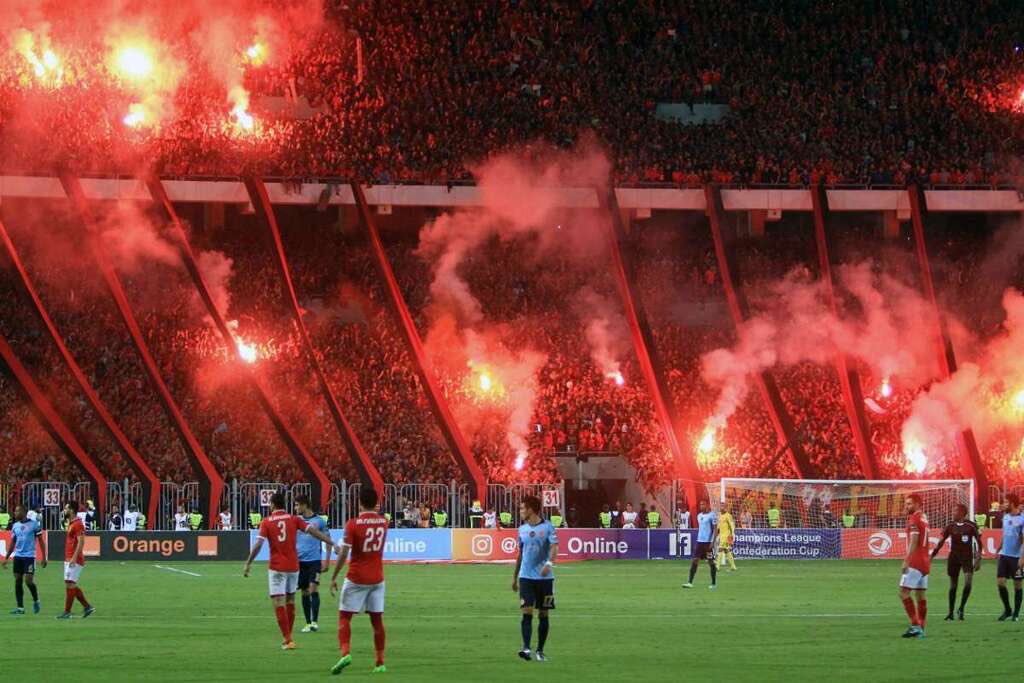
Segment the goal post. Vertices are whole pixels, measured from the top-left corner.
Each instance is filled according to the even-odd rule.
[[[964,504],[972,521],[975,517],[973,480],[799,480],[726,478],[707,487],[713,509],[732,512],[737,528],[735,548],[738,557],[767,558],[899,558],[906,552],[906,524],[905,499],[912,494],[919,494],[923,503],[922,508],[929,522],[931,546],[940,538],[942,529],[953,519],[957,505]]]

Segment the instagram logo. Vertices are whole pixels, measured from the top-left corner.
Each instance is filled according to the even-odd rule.
[[[489,557],[493,552],[493,541],[491,537],[487,535],[475,535],[471,541],[471,551],[474,556],[481,557]]]

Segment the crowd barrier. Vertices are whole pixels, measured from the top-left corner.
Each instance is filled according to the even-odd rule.
[[[906,552],[906,531],[898,529],[738,529],[734,549],[736,558],[743,559],[902,559]],[[137,560],[170,561],[221,560],[244,561],[257,535],[255,530],[215,532],[91,532],[86,537],[85,553],[88,560]],[[518,531],[514,529],[390,529],[386,538],[384,560],[394,562],[513,562],[518,554]],[[559,560],[690,560],[696,548],[696,529],[558,529]],[[990,559],[997,556],[1002,540],[1002,530],[983,530],[983,557]],[[50,560],[63,560],[65,533],[46,532]],[[6,556],[11,540],[10,531],[0,531],[0,556]],[[934,529],[930,531],[930,546],[937,544],[942,532]],[[263,562],[269,559],[269,549],[265,544],[256,559]],[[343,530],[331,529],[332,538],[340,542]],[[941,558],[947,554],[948,544],[940,553]]]

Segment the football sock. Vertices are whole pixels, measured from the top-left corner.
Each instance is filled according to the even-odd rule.
[[[966,604],[971,593],[972,587],[972,582],[966,582],[961,596],[960,607],[960,611],[964,610]]]
[[[730,568],[734,570],[736,569],[736,566],[734,558],[734,554],[731,550],[727,554],[728,563]]]
[[[999,586],[998,588],[999,594],[1004,606],[1005,613],[1010,613],[1011,609],[1009,601],[1009,592],[1007,586]]]
[[[295,606],[294,602],[287,602],[286,605],[286,611],[288,627],[289,640],[293,630],[295,618]]]
[[[521,627],[523,646],[523,650],[529,650],[532,637],[532,621],[533,619],[532,614],[522,614]]]
[[[290,640],[290,631],[288,623],[287,611],[284,605],[275,606],[275,612],[278,625],[283,637],[286,642]]]
[[[303,593],[302,598],[302,603],[303,611],[306,623],[308,624],[312,623],[313,620],[311,616],[311,596]]]
[[[925,628],[927,613],[927,601],[924,597],[920,597],[917,601],[918,624],[921,628]]]
[[[312,620],[315,624],[319,619],[320,601],[320,596],[319,592],[315,592],[310,595],[311,610]]]
[[[691,564],[689,575],[689,583],[692,583],[696,575],[698,567],[699,566],[698,561],[694,560]]]
[[[537,650],[541,653],[544,649],[549,631],[549,618],[544,616],[539,617],[538,634],[538,643]]]
[[[918,625],[917,611],[913,599],[908,597],[902,599],[903,605],[912,625]]]
[[[374,635],[374,642],[376,658],[376,666],[380,666],[384,664],[384,658],[386,637],[382,613],[370,613],[369,615]]]
[[[339,612],[339,626],[338,637],[341,653],[343,657],[350,653],[351,629],[351,625],[352,613],[348,612]]]
[[[717,568],[714,562],[710,562],[711,582],[712,585],[716,584],[717,576]]]
[[[1019,588],[1015,590],[1014,597],[1014,618],[1019,616],[1022,604],[1022,599],[1024,599],[1024,591]]]
[[[79,586],[75,590],[75,596],[84,609],[89,609],[90,605],[86,599],[83,592]]]
[[[956,604],[957,588],[956,584],[952,584],[950,588],[948,594],[949,614],[953,614]],[[966,587],[965,590],[966,593]]]
[[[23,580],[20,574],[16,579],[15,584],[15,591],[17,607],[19,608],[23,608],[24,593]]]
[[[38,589],[35,583],[29,583],[28,587],[31,594],[34,602],[38,602],[39,600],[38,593]]]
[[[70,612],[74,602],[75,598],[75,590],[69,587],[66,587],[66,592],[64,612]]]

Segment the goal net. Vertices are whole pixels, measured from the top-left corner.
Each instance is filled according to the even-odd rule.
[[[953,517],[957,504],[967,505],[969,518],[974,519],[974,488],[971,480],[925,481],[921,480],[857,481],[743,479],[730,478],[709,486],[709,497],[715,510],[732,512],[737,528],[734,551],[737,557],[810,559],[831,558],[902,558],[907,550],[905,500],[910,494],[920,494],[929,524],[930,547],[941,537],[941,531]]]

